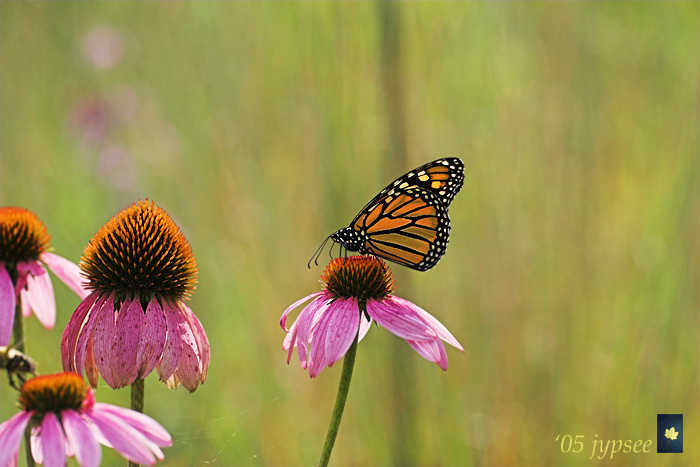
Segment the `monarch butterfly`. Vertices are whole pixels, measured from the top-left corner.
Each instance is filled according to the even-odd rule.
[[[463,185],[464,179],[464,166],[460,158],[443,158],[423,165],[401,176],[384,189],[365,206],[347,227],[339,230],[328,236],[311,259],[317,259],[329,238],[340,245],[341,250],[370,254],[419,271],[426,271],[436,265],[444,254],[448,243],[450,228],[448,209],[450,204]]]

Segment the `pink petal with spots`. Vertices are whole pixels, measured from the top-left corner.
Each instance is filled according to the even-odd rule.
[[[359,308],[356,298],[351,298],[340,303],[333,310],[328,312],[332,317],[329,321],[325,342],[321,341],[316,343],[316,345],[325,345],[326,364],[330,367],[338,360],[343,357],[357,337],[360,320]]]
[[[296,308],[301,304],[307,301],[312,298],[319,297],[317,296],[323,295],[323,292],[316,292],[305,297],[295,302],[286,309],[283,313],[280,319],[280,326],[287,332],[291,331],[286,327],[286,320],[289,313]]]
[[[319,296],[304,308],[297,319],[298,324],[297,339],[297,350],[300,362],[302,368],[306,369],[309,362],[308,349],[312,330],[325,315],[329,305],[329,301],[323,296]],[[290,355],[292,350],[290,347]]]
[[[177,307],[165,299],[162,305],[167,324],[167,337],[162,356],[157,368],[161,381],[166,381],[175,371],[179,365],[182,353],[183,342],[182,337],[183,330],[180,328],[185,326],[185,318],[178,312]]]
[[[86,298],[91,291],[82,287],[83,279],[81,275],[80,268],[72,262],[64,258],[49,252],[45,252],[40,255],[40,260],[48,266],[53,273],[82,299]]]
[[[136,360],[139,366],[138,375],[140,378],[144,378],[151,373],[160,359],[166,342],[167,324],[163,310],[157,299],[153,296],[147,306],[143,324],[139,341],[138,351]]]
[[[182,301],[180,305],[185,314],[186,317],[194,334],[200,356],[201,367],[200,372],[200,380],[202,384],[206,381],[210,359],[210,347],[209,342],[203,327],[200,321],[188,306]]]
[[[13,327],[15,311],[16,301],[15,293],[11,279],[2,262],[0,262],[0,346],[7,346],[10,342]]]
[[[120,387],[116,379],[117,373],[116,367],[118,360],[117,356],[119,351],[117,342],[116,329],[116,313],[114,310],[114,301],[112,295],[101,309],[97,310],[97,314],[95,318],[92,340],[93,354],[96,366],[103,379],[111,388],[115,389]]]
[[[61,342],[61,353],[63,370],[76,372],[82,375],[82,362],[81,365],[81,370],[77,371],[75,359],[76,355],[76,348],[78,337],[85,322],[86,317],[92,306],[99,296],[99,292],[95,291],[83,300],[72,315],[64,331]]]
[[[183,311],[179,309],[178,313],[181,317],[182,321],[178,326],[181,332],[182,346],[182,350],[180,362],[174,373],[182,385],[191,392],[195,390],[200,382],[201,374],[201,361],[194,333]],[[177,303],[173,308],[178,308]]]
[[[115,335],[116,347],[114,348],[116,365],[112,368],[117,387],[124,387],[130,385],[136,378],[138,374],[139,365],[137,361],[137,357],[141,331],[144,319],[144,313],[139,299],[138,297],[131,301],[127,300],[122,305],[116,320]]]
[[[105,309],[112,309],[114,305],[113,302],[113,295],[103,296],[98,299],[90,310],[77,340],[75,357],[76,371],[78,374],[82,374],[88,350],[88,342],[92,347],[91,343],[96,319]]]

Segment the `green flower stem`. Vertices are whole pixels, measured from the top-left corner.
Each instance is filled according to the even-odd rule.
[[[12,334],[12,344],[17,351],[24,352],[25,350],[24,335],[24,324],[22,312],[21,296],[18,296],[15,311]],[[31,436],[31,426],[28,426],[24,433],[25,449],[26,460],[28,467],[35,467],[35,462],[31,452],[31,446],[30,442]]]
[[[344,358],[340,381],[336,400],[321,457],[319,461],[319,467],[327,467],[338,431],[350,386],[356,353],[358,336],[356,336],[354,341]]]
[[[144,379],[139,378],[131,384],[131,401],[130,408],[138,412],[143,413],[144,409],[144,401],[145,383]],[[129,460],[128,467],[138,467],[140,464],[130,461]]]

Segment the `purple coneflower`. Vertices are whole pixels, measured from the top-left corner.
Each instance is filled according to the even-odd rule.
[[[281,315],[280,324],[287,334],[282,347],[288,351],[288,364],[295,346],[297,347],[301,366],[309,371],[311,378],[317,376],[325,366],[331,366],[344,356],[338,392],[329,428],[319,463],[321,467],[327,466],[334,444],[347,397],[358,343],[368,330],[372,319],[392,333],[404,339],[423,357],[446,370],[448,363],[443,340],[464,352],[462,347],[445,327],[427,312],[407,300],[391,295],[394,284],[393,276],[384,262],[372,256],[354,256],[332,260],[321,277],[324,286],[322,291],[310,295],[294,303]],[[300,313],[289,330],[286,326],[286,319],[290,312],[309,299],[313,299]]]
[[[321,277],[324,287],[322,291],[307,296],[287,307],[280,320],[280,324],[287,333],[282,349],[288,350],[288,364],[294,347],[297,347],[301,367],[308,370],[312,378],[318,375],[325,366],[331,366],[345,354],[356,339],[360,340],[368,330],[372,319],[392,333],[402,338],[422,356],[428,360],[437,363],[443,370],[447,369],[448,361],[443,340],[462,351],[462,347],[447,329],[434,317],[413,303],[391,294],[394,284],[393,276],[384,262],[372,256],[354,256],[346,258],[338,258],[331,261]],[[288,330],[285,323],[290,312],[309,299],[313,299],[301,312]]]
[[[15,316],[15,306],[21,302],[22,316],[29,317],[32,311],[47,329],[52,329],[56,320],[56,308],[52,284],[45,267],[47,267],[78,295],[83,298],[88,294],[82,287],[79,267],[68,260],[50,252],[50,237],[45,226],[32,211],[18,207],[1,207],[0,212],[0,346],[5,346],[10,342]]]
[[[180,383],[191,392],[206,380],[210,356],[208,339],[200,322],[185,302],[195,287],[197,272],[196,261],[189,244],[180,230],[167,213],[151,201],[140,201],[120,212],[98,231],[85,249],[80,265],[87,280],[86,286],[91,292],[77,308],[65,329],[61,345],[63,369],[81,374],[85,371],[91,386],[96,387],[99,373],[111,388],[120,388],[142,380],[156,367],[161,380],[174,388]]]
[[[28,424],[31,428],[31,455],[38,464],[60,467],[66,465],[66,457],[75,457],[80,466],[99,466],[101,458],[100,443],[114,449],[130,461],[153,466],[156,461],[164,458],[160,448],[172,446],[171,436],[161,425],[146,415],[127,409],[104,403],[96,403],[93,392],[79,375],[72,372],[33,377],[22,385],[18,402],[22,411],[0,425],[0,466],[16,465],[21,439]]]

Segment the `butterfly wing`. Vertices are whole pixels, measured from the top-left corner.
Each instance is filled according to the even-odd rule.
[[[434,194],[443,205],[447,209],[456,195],[462,187],[464,182],[464,163],[458,158],[442,158],[423,165],[401,176],[382,190],[364,207],[353,221],[353,223],[366,211],[370,209],[381,199],[388,195],[392,195],[396,192],[400,192],[411,186],[418,186]]]
[[[342,245],[347,249],[364,254],[370,254],[421,271],[431,269],[443,256],[449,240],[450,225],[448,210],[450,204],[463,185],[464,179],[464,165],[459,158],[442,158],[423,165],[403,175],[390,184],[369,202],[352,221],[349,227],[336,232],[329,237]]]
[[[449,238],[450,226],[447,211],[436,195],[420,186],[403,187],[400,193],[387,194],[367,210],[363,210],[350,227],[364,243],[361,253],[368,253],[419,271],[424,271],[433,267],[444,254]]]

